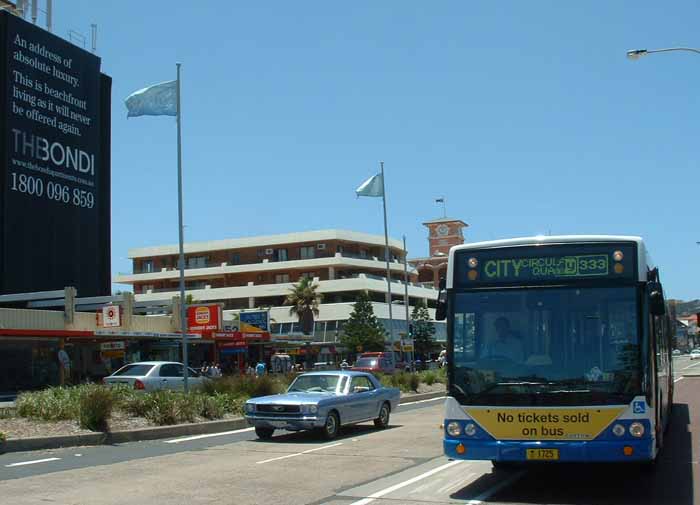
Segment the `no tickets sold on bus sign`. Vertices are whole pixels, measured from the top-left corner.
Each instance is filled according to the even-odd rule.
[[[593,440],[624,411],[625,407],[601,407],[592,408],[536,409],[473,407],[465,409],[466,413],[470,416],[484,429],[495,438],[501,440]]]

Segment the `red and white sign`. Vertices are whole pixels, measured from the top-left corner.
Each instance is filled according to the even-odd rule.
[[[221,306],[217,304],[201,305],[189,306],[187,309],[187,318],[189,331],[205,334],[209,334],[214,331],[221,330],[222,313]]]
[[[247,333],[235,331],[231,332],[216,332],[212,333],[212,337],[216,339],[223,340],[246,340],[267,341],[271,340],[270,332],[256,333]]]
[[[110,305],[102,307],[102,327],[117,327],[121,326],[120,310],[120,306],[116,305]]]

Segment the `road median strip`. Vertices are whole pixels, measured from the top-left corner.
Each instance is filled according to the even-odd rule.
[[[4,442],[0,442],[0,453],[19,452],[81,446],[121,444],[122,443],[211,434],[217,435],[227,432],[234,432],[249,427],[244,418],[233,419],[144,428],[110,432],[100,432],[76,435],[65,435],[46,437],[35,437],[15,439],[9,439]],[[434,392],[401,396],[400,405],[415,403],[420,401],[436,399],[445,396],[445,391]]]

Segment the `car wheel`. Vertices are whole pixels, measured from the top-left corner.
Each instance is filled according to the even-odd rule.
[[[274,432],[274,428],[260,427],[255,427],[255,431],[258,438],[265,440],[272,438]]]
[[[390,414],[390,409],[389,404],[385,402],[382,406],[379,413],[379,417],[374,420],[374,425],[378,428],[383,429],[387,428],[389,424]]]
[[[325,439],[330,440],[334,438],[338,435],[340,427],[340,423],[339,418],[337,413],[333,411],[328,414],[326,421],[321,431]]]

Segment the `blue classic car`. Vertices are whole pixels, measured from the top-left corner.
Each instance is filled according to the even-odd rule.
[[[245,417],[249,425],[254,426],[257,436],[262,439],[269,439],[273,434],[275,429],[283,429],[292,431],[318,429],[326,439],[333,439],[338,433],[341,426],[371,421],[379,428],[386,428],[389,423],[390,412],[398,406],[400,392],[399,388],[386,388],[371,374],[362,372],[342,371],[324,371],[301,374],[293,381],[286,393],[249,399],[245,405]]]

